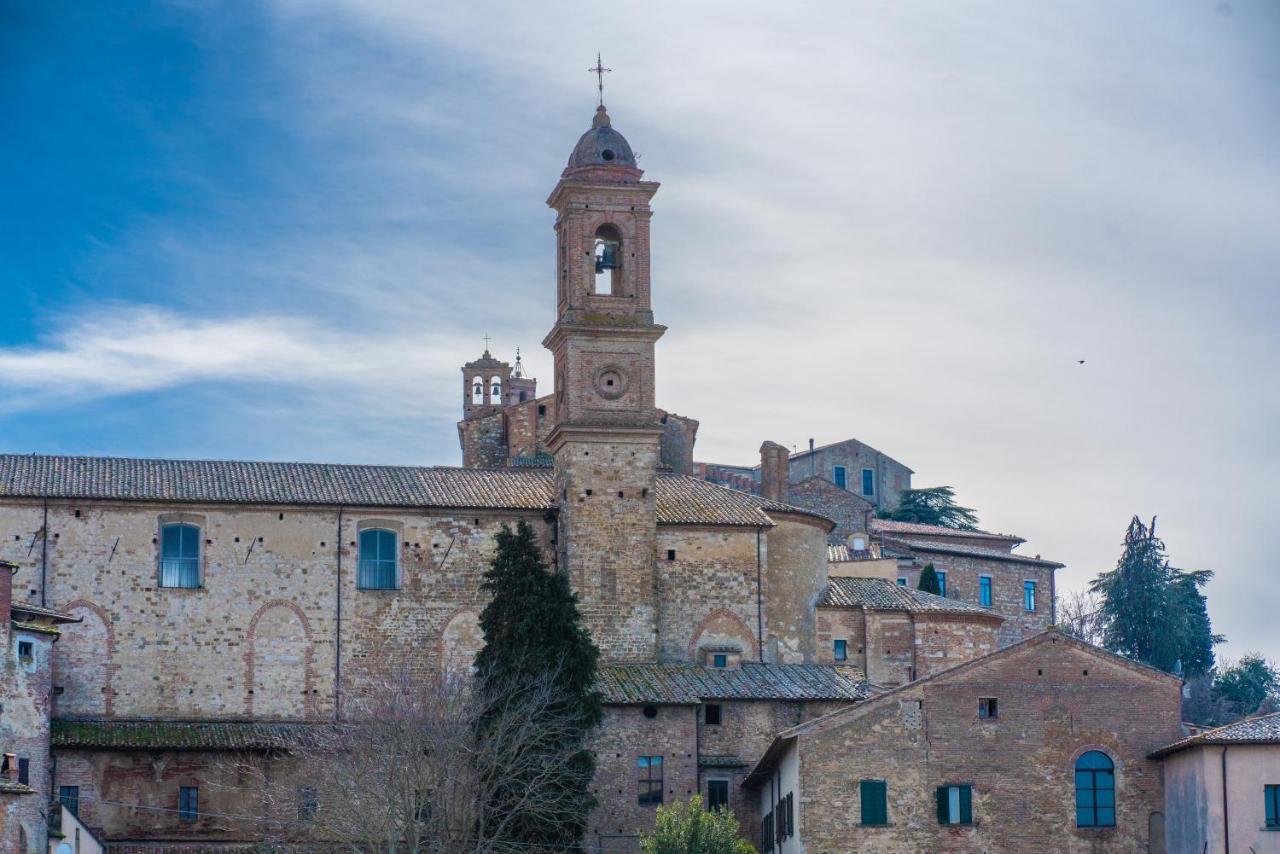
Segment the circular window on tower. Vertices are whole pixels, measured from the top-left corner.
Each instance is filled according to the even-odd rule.
[[[611,400],[621,397],[625,391],[626,385],[622,371],[614,365],[601,369],[597,375],[595,384],[597,392],[601,397]]]
[[[614,152],[610,149],[604,149],[601,153],[602,158],[606,161],[610,161],[614,160],[615,156]]]

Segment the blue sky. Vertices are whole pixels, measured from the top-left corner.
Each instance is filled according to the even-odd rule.
[[[1272,563],[1280,548],[1272,496],[1280,471],[1277,394],[1280,245],[1280,8],[1268,0],[1045,4],[1011,2],[432,4],[403,0],[100,4],[0,0],[0,307],[0,445],[5,451],[455,464],[460,363],[476,355],[487,332],[503,358],[519,346],[547,385],[549,360],[538,344],[552,322],[552,216],[543,203],[595,104],[590,65],[599,49],[610,67],[605,101],[660,190],[654,224],[655,313],[671,330],[659,345],[659,402],[701,420],[700,459],[751,463],[763,438],[797,446],[855,436],[908,463],[920,485],[951,484],[989,527],[1027,536],[1027,549],[1066,562],[1061,585],[1074,588],[1113,563],[1129,515],[1157,515],[1176,564],[1217,570],[1209,605],[1230,656],[1255,648],[1280,658],[1270,618],[1280,605]]]

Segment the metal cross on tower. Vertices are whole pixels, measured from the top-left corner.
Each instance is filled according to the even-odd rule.
[[[597,75],[598,81],[599,104],[603,106],[603,74],[612,72],[611,68],[603,67],[600,53],[598,53],[596,66],[587,70]]]
[[[484,334],[485,350],[486,355],[489,352],[490,336],[489,337],[486,332],[485,336]]]

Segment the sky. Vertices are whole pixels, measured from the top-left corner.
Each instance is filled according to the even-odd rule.
[[[1280,545],[1274,486],[1280,479],[1280,5],[1270,0],[1092,0],[1056,5],[1006,0],[595,3],[384,0],[97,3],[0,0],[0,451],[457,465],[462,363],[479,355],[489,334],[495,355],[511,360],[517,347],[549,393],[550,359],[539,343],[554,321],[553,215],[544,202],[595,107],[595,53],[606,64],[605,103],[659,189],[652,230],[655,318],[670,328],[658,346],[658,404],[701,421],[696,458],[752,465],[765,438],[798,447],[856,437],[912,467],[915,486],[950,485],[986,528],[1025,536],[1023,551],[1063,561],[1059,589],[1077,589],[1114,564],[1130,516],[1155,517],[1175,566],[1216,571],[1206,594],[1228,658],[1254,650],[1279,659]]]

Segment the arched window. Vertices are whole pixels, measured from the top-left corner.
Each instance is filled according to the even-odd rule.
[[[500,377],[495,376],[490,379],[490,391],[491,393],[490,400],[492,404],[497,405],[502,404],[502,381]]]
[[[394,531],[380,528],[370,528],[361,531],[359,537],[358,575],[358,586],[362,589],[395,589],[397,585],[397,536]]]
[[[1089,751],[1080,756],[1075,765],[1076,811],[1077,827],[1115,827],[1115,797],[1114,764],[1107,755],[1099,751]]]
[[[473,378],[471,386],[471,396],[473,405],[480,405],[484,403],[484,383],[481,377],[478,376]]]
[[[595,293],[619,295],[621,291],[622,240],[618,231],[613,225],[605,224],[598,228],[594,237],[593,259],[595,275]]]
[[[163,587],[180,588],[198,588],[200,584],[200,527],[186,523],[165,524],[161,530],[160,578],[159,585]]]

